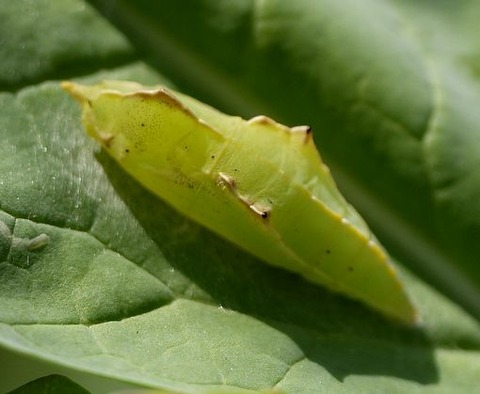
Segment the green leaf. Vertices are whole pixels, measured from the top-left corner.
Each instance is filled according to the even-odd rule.
[[[478,97],[479,53],[477,27],[479,8],[475,2],[396,2],[272,1],[99,2],[104,18],[92,6],[77,0],[3,2],[0,8],[0,88],[0,278],[0,341],[5,355],[0,380],[0,391],[9,391],[39,376],[39,367],[70,376],[93,392],[106,392],[94,378],[105,377],[111,384],[196,393],[217,390],[243,392],[276,389],[286,393],[339,392],[475,391],[480,371],[480,325],[456,303],[460,302],[478,316],[479,277],[478,202],[473,196],[480,187],[475,164],[478,156]],[[423,319],[422,327],[409,329],[390,322],[365,307],[306,282],[295,275],[271,268],[184,218],[138,185],[90,141],[81,128],[79,110],[59,87],[58,80],[67,78],[90,82],[106,79],[131,79],[145,84],[166,83],[233,113],[245,116],[264,113],[291,125],[311,123],[318,146],[349,197],[365,215],[401,263],[422,276],[422,281],[403,268],[402,275]],[[29,249],[30,241],[45,233],[38,247]],[[439,295],[432,284],[449,296]]]

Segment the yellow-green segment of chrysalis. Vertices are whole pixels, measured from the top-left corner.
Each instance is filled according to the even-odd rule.
[[[147,88],[131,82],[108,81],[94,86],[84,86],[65,81],[62,86],[82,103],[84,127],[123,168],[141,183],[179,211],[270,264],[301,274],[307,279],[359,300],[389,316],[409,324],[416,322],[417,315],[385,253],[359,215],[345,200],[338,190],[327,167],[322,162],[311,137],[310,129],[305,126],[289,128],[262,115],[248,120],[226,115],[187,96],[162,88]]]

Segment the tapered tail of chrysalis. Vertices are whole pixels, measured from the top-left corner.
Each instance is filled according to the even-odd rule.
[[[384,250],[378,243],[361,217],[343,198],[314,145],[310,128],[303,126],[290,128],[262,115],[248,120],[226,115],[189,97],[162,87],[148,88],[130,82],[109,81],[89,87],[65,81],[61,86],[81,103],[85,128],[122,167],[143,185],[182,213],[270,264],[290,270],[313,282],[361,301],[388,316],[409,325],[417,322],[417,314]]]

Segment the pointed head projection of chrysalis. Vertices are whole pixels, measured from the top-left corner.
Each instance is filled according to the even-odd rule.
[[[162,87],[147,88],[135,83],[108,81],[91,87],[65,81],[61,86],[79,101],[82,107],[82,118],[85,128],[124,169],[144,186],[185,215],[268,263],[294,272],[315,283],[363,302],[386,315],[407,324],[416,324],[418,317],[389,258],[358,213],[342,196],[314,144],[308,127],[286,127],[265,116],[258,116],[248,120],[224,114],[192,98]]]
[[[184,106],[166,89],[159,89],[153,90],[141,89],[141,85],[131,82],[106,81],[96,86],[86,86],[64,81],[61,86],[82,104],[82,120],[88,134],[100,143],[112,156],[118,160],[127,158],[133,148],[138,152],[145,152],[151,140],[155,140],[159,149],[154,152],[160,157],[164,156],[183,136],[182,130],[187,130],[195,123],[195,119],[188,109]],[[161,104],[163,110],[162,116],[158,116],[154,109]]]

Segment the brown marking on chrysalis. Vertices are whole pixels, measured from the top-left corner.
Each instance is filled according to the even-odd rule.
[[[260,115],[252,118],[247,121],[248,124],[253,124],[272,125],[276,125],[277,123],[272,119],[264,115]]]
[[[250,204],[249,207],[252,211],[264,219],[267,219],[269,215],[269,210],[259,207],[254,204]]]
[[[234,179],[230,176],[224,173],[220,172],[218,174],[218,183],[221,185],[227,185],[230,189],[231,190],[236,193],[236,185]]]
[[[298,133],[303,133],[310,134],[311,132],[312,131],[310,126],[305,125],[301,125],[299,126],[295,126],[290,128],[291,132]]]
[[[290,128],[284,125],[279,123],[272,119],[264,115],[260,115],[252,118],[247,121],[247,124],[252,125],[259,125],[276,128],[277,129],[282,130],[286,132],[290,132]]]
[[[233,192],[236,197],[252,211],[263,219],[267,219],[269,215],[270,209],[259,205],[255,203],[249,198],[240,194],[237,189],[235,180],[230,176],[224,173],[220,172],[218,174],[218,179],[217,183],[221,186],[227,186],[230,191]]]
[[[295,126],[291,128],[290,127],[290,132],[295,133],[300,133],[304,134],[304,144],[308,143],[311,139],[312,131],[311,127],[306,125],[303,125],[299,126]]]
[[[260,125],[273,127],[279,130],[283,130],[284,132],[291,133],[295,133],[293,134],[299,133],[304,135],[304,141],[305,145],[311,138],[312,130],[310,126],[303,125],[299,126],[295,126],[291,128],[279,123],[272,119],[264,115],[260,115],[252,118],[247,121],[247,124],[252,125]]]
[[[115,135],[111,133],[107,132],[100,132],[97,134],[100,140],[105,147],[110,148],[112,143],[115,138]]]
[[[137,97],[141,98],[145,100],[154,100],[163,104],[173,110],[179,110],[199,123],[204,125],[210,127],[207,123],[200,119],[185,105],[172,93],[166,89],[160,88],[161,89],[145,90],[141,90],[134,92],[122,94],[123,97]]]

